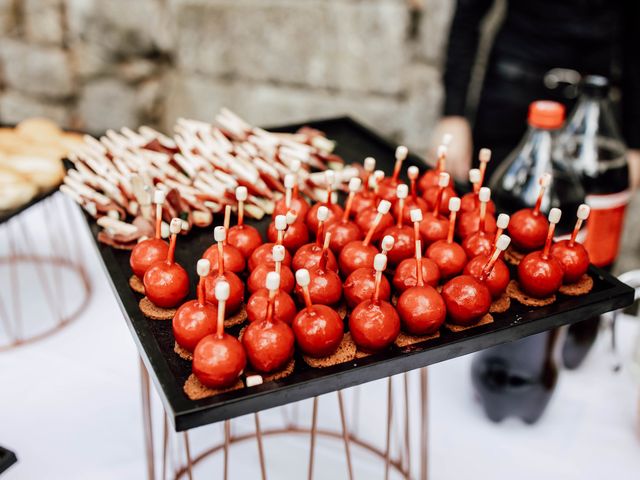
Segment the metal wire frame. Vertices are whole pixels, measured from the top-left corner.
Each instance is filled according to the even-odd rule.
[[[232,433],[232,420],[222,421],[223,439],[193,457],[191,451],[188,431],[182,433],[184,445],[184,462],[171,472],[166,467],[172,452],[169,437],[178,435],[170,429],[166,413],[163,413],[162,476],[156,478],[154,466],[156,461],[153,448],[152,419],[150,396],[150,383],[144,365],[140,361],[143,408],[143,420],[147,461],[147,476],[149,480],[187,479],[194,480],[194,468],[206,459],[220,453],[223,455],[222,471],[216,478],[228,480],[232,445],[254,440],[256,444],[262,480],[268,479],[267,457],[263,443],[265,437],[284,435],[309,438],[309,450],[307,478],[312,480],[314,476],[317,437],[323,437],[337,440],[336,446],[341,444],[345,455],[346,465],[345,477],[354,480],[352,447],[355,446],[376,456],[380,461],[386,480],[393,470],[403,478],[408,480],[416,478],[428,480],[427,454],[428,450],[428,380],[426,367],[419,371],[419,418],[417,423],[411,418],[410,399],[410,379],[408,373],[403,374],[400,395],[393,387],[393,377],[387,378],[387,404],[385,424],[385,445],[382,449],[358,436],[357,431],[358,419],[349,423],[342,391],[336,391],[340,424],[339,430],[329,429],[318,425],[319,397],[314,397],[309,421],[305,425],[298,421],[298,405],[294,404],[280,408],[284,422],[284,427],[262,429],[258,412],[254,414],[254,431],[240,434]],[[412,476],[412,458],[410,425],[418,425],[420,430],[420,448],[416,452],[419,456],[419,476]],[[392,432],[394,428],[400,428],[400,452],[396,457],[392,453]],[[403,405],[403,417],[401,422],[394,419],[394,404]],[[355,402],[359,402],[358,387],[355,387],[353,398]],[[357,405],[352,405],[352,412],[358,411]],[[295,415],[289,414],[292,409]]]
[[[77,233],[80,227],[76,212],[64,195],[55,194],[35,205],[27,212],[35,218],[39,215],[44,230],[34,241],[34,234],[27,221],[25,212],[13,217],[0,226],[0,242],[8,247],[5,255],[0,257],[0,267],[8,273],[2,280],[8,282],[8,288],[0,290],[0,352],[6,351],[47,338],[65,327],[78,318],[88,305],[92,291],[91,283],[84,267],[84,253],[81,239]],[[73,298],[75,306],[69,304],[69,296],[65,294],[66,285],[62,278],[64,269],[75,275],[81,288]],[[40,295],[46,304],[48,315],[30,315],[29,310],[33,302],[34,290]],[[24,272],[35,273],[38,282],[26,289]],[[38,322],[36,333],[25,334],[25,321],[33,321],[35,318]],[[9,312],[9,302],[13,306]]]

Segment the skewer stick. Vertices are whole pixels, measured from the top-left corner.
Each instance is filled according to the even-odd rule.
[[[436,171],[439,173],[443,172],[445,169],[447,150],[448,149],[446,145],[443,144],[438,147],[437,152],[437,156]]]
[[[382,274],[386,267],[387,261],[386,255],[381,254],[377,254],[374,258],[375,280],[375,286],[373,295],[372,299],[375,304],[379,302],[380,289],[380,285],[382,277]]]
[[[546,190],[550,184],[552,179],[551,174],[546,173],[541,176],[539,181],[540,189],[533,212],[534,215],[539,215],[542,202],[544,195]]]
[[[410,190],[413,201],[415,202],[417,198],[417,192],[416,183],[419,176],[419,170],[417,166],[410,166],[408,169],[408,176],[410,180]]]
[[[155,235],[156,239],[161,239],[162,212],[163,206],[165,199],[165,192],[161,190],[154,190],[154,196],[153,200],[156,205],[155,231]]]
[[[370,182],[372,173],[375,169],[376,164],[376,160],[372,157],[366,157],[364,161],[363,167],[365,172],[363,180],[364,187],[370,192],[371,187]]]
[[[179,218],[172,218],[169,228],[171,234],[169,247],[167,255],[167,264],[173,264],[175,260],[175,250],[177,239],[177,235],[181,232],[182,228],[182,220]]]
[[[399,205],[399,211],[397,221],[397,227],[403,227],[403,219],[405,204],[405,200],[408,195],[408,188],[406,184],[401,184],[397,186],[396,193],[398,199]]]
[[[373,174],[370,181],[372,185],[374,195],[375,199],[378,199],[379,186],[380,182],[384,179],[385,175],[384,171],[382,170],[376,170]]]
[[[395,156],[396,160],[392,177],[395,182],[398,177],[402,167],[402,165],[408,154],[408,150],[406,146],[401,145],[396,148],[395,152]]]
[[[210,274],[210,264],[209,260],[205,259],[200,259],[197,263],[197,273],[199,277],[199,281],[197,287],[197,298],[198,302],[201,306],[205,304],[205,286],[204,288],[205,278]]]
[[[450,212],[449,225],[447,239],[447,243],[451,244],[453,241],[456,219],[457,213],[460,209],[461,203],[460,198],[456,197],[452,197],[449,201],[449,208]]]
[[[333,192],[333,188],[335,180],[335,172],[332,170],[327,170],[325,173],[327,185],[326,195],[327,195],[326,203],[331,206],[332,202]]]
[[[275,223],[275,227],[277,231],[277,236],[276,245],[282,245],[284,237],[284,232],[287,227],[287,221],[285,215],[277,215],[274,222]]]
[[[373,222],[369,229],[365,238],[363,241],[363,245],[366,246],[370,243],[375,230],[378,226],[383,216],[389,212],[391,205],[389,201],[385,200],[381,200],[378,205],[376,217],[375,217]]]
[[[481,186],[481,174],[479,169],[469,169],[469,180],[472,185],[473,193],[477,196],[480,188]]]
[[[285,255],[285,247],[282,245],[274,245],[272,249],[272,257],[274,261],[275,268],[275,272],[281,275],[281,268]]]
[[[561,215],[561,210],[557,208],[552,208],[549,213],[549,218],[548,216],[549,223],[549,227],[548,232],[542,256],[545,260],[549,257],[549,253],[551,246],[556,225],[560,221]]]
[[[351,209],[352,209],[353,200],[356,194],[360,189],[362,181],[359,177],[354,177],[350,179],[348,187],[349,189],[349,193],[343,214],[342,221],[343,223],[348,221]]]
[[[479,169],[480,175],[479,184],[480,188],[483,184],[485,176],[487,165],[491,158],[492,152],[489,148],[482,148],[479,152]]]
[[[385,236],[384,236],[381,242],[381,253],[385,255],[389,254],[388,253],[393,247],[395,243],[395,238],[391,235],[387,235]]]
[[[285,193],[285,206],[287,210],[291,207],[292,194],[292,190],[295,184],[295,176],[292,174],[287,174],[284,179]]]
[[[329,209],[323,205],[318,208],[317,213],[318,226],[316,240],[316,245],[321,245],[323,241],[324,233],[324,227],[329,215]]]
[[[238,226],[242,226],[244,222],[244,204],[248,197],[248,189],[244,186],[238,186],[236,189],[236,199],[238,203]]]
[[[418,240],[421,239],[420,231],[419,230],[419,226],[423,219],[422,212],[421,210],[416,208],[417,209],[412,209],[410,213],[412,224],[413,222],[414,228],[414,240]]]
[[[214,228],[214,238],[217,243],[218,257],[218,273],[221,277],[224,273],[224,243],[226,240],[226,230],[223,226],[219,226]]]
[[[422,260],[421,240],[417,239],[415,242],[415,249],[416,269],[417,285],[421,287],[424,286],[423,273],[422,268],[422,264],[421,260]]]
[[[575,225],[571,236],[568,244],[572,247],[575,243],[577,235],[578,234],[583,222],[586,221],[589,216],[590,212],[590,208],[587,204],[582,204],[578,207],[577,214],[577,220]]]
[[[327,232],[325,236],[324,243],[322,248],[321,255],[319,263],[319,269],[325,272],[328,259],[328,254],[331,236],[331,232]]]
[[[231,206],[226,204],[225,209],[223,227],[227,232],[229,230],[230,224]],[[224,243],[225,245],[226,243],[226,237]]]
[[[271,322],[273,318],[275,297],[279,289],[280,283],[280,274],[276,272],[268,272],[266,278],[265,285],[269,293],[267,306],[266,317],[267,322]]]
[[[480,281],[484,281],[491,273],[495,264],[499,258],[502,253],[507,249],[509,245],[511,240],[509,236],[505,235],[501,235],[497,240],[495,245],[494,250],[490,258],[484,266],[481,272],[480,277]]]
[[[485,187],[481,187],[479,191],[478,195],[480,202],[480,212],[479,231],[484,232],[485,230],[486,223],[487,205],[490,200],[491,192],[489,188]]]
[[[509,223],[510,219],[509,215],[502,213],[498,215],[496,222],[497,229],[493,244],[496,244],[499,238],[507,228]]]
[[[221,339],[224,334],[224,322],[225,316],[226,302],[230,295],[230,290],[229,283],[225,280],[221,280],[216,283],[215,288],[215,296],[218,302],[217,317],[217,329],[216,333],[218,338]]]
[[[449,174],[445,172],[441,172],[439,175],[438,184],[438,191],[433,211],[433,216],[437,216],[439,209],[440,203],[441,203],[444,190],[448,185],[450,180]]]
[[[307,269],[301,269],[297,270],[295,274],[296,280],[302,291],[305,304],[306,308],[310,308],[312,305],[309,289],[308,287],[310,283],[310,277],[309,273]]]

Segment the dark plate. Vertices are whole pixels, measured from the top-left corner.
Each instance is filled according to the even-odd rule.
[[[14,452],[0,446],[0,474],[2,473],[17,462],[17,458]]]
[[[594,277],[595,285],[592,293],[578,298],[560,296],[557,302],[550,306],[537,309],[530,309],[513,302],[513,307],[506,313],[496,315],[493,323],[454,333],[442,327],[440,338],[402,349],[396,349],[325,369],[312,369],[298,359],[294,373],[285,379],[235,391],[198,401],[191,401],[183,392],[183,384],[191,372],[190,362],[182,360],[173,352],[174,342],[170,321],[152,321],[145,318],[138,309],[139,296],[129,289],[128,283],[131,273],[128,263],[129,254],[101,244],[96,244],[125,317],[141,356],[154,381],[169,415],[178,431],[184,430],[360,384],[442,361],[574,322],[631,304],[633,300],[633,290],[605,272],[592,267],[589,273]],[[375,156],[379,166],[388,172],[393,168],[393,154],[395,146],[349,118],[336,118],[306,123],[325,132],[328,137],[337,141],[337,152],[348,162],[360,161],[367,156]],[[178,240],[177,261],[187,268],[192,278],[192,297],[195,290],[195,262],[213,240],[212,228],[205,230],[193,231],[189,236]],[[95,222],[89,221],[94,238],[99,230]],[[284,131],[294,131],[299,125],[279,128]],[[412,156],[409,163],[421,164],[420,158]],[[264,228],[269,220],[257,223]]]

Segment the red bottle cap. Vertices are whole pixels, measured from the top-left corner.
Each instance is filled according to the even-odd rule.
[[[548,129],[556,129],[561,128],[564,120],[565,112],[565,106],[559,103],[552,101],[546,101],[535,101],[530,104],[528,116],[528,123],[534,127]]]

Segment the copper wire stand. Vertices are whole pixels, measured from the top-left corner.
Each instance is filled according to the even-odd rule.
[[[57,192],[0,225],[0,336],[0,353],[49,337],[75,320],[85,310],[91,295],[91,285],[84,267],[84,254],[80,232],[84,228],[77,217],[79,213],[62,194]]]
[[[140,360],[143,424],[148,480],[211,478],[229,479],[233,445],[255,441],[257,457],[236,456],[235,461],[253,462],[257,472],[250,478],[283,478],[269,475],[269,457],[287,454],[282,449],[266,448],[267,439],[278,436],[288,436],[298,442],[307,441],[306,451],[308,456],[306,478],[312,480],[322,467],[316,462],[318,438],[332,439],[332,446],[343,451],[345,467],[344,478],[351,480],[357,477],[354,471],[354,457],[366,452],[377,460],[385,480],[394,478],[428,480],[428,373],[426,368],[382,380],[386,385],[386,407],[383,415],[366,419],[369,426],[384,432],[383,444],[379,445],[361,434],[360,404],[364,400],[361,386],[313,398],[308,418],[301,419],[299,402],[277,408],[281,420],[278,425],[261,426],[260,412],[220,423],[213,443],[200,446],[197,451],[189,431],[174,432],[166,414],[162,410],[162,438],[160,447],[154,448],[152,393],[148,373]],[[320,409],[333,413],[338,421],[338,428],[322,425],[318,415]],[[245,422],[253,415],[252,430],[242,432],[234,432],[235,422]],[[222,465],[217,469],[206,468],[205,460],[222,454]],[[419,400],[413,407],[411,393]],[[348,392],[350,399],[349,405],[344,397]],[[304,478],[299,475],[286,478]]]

